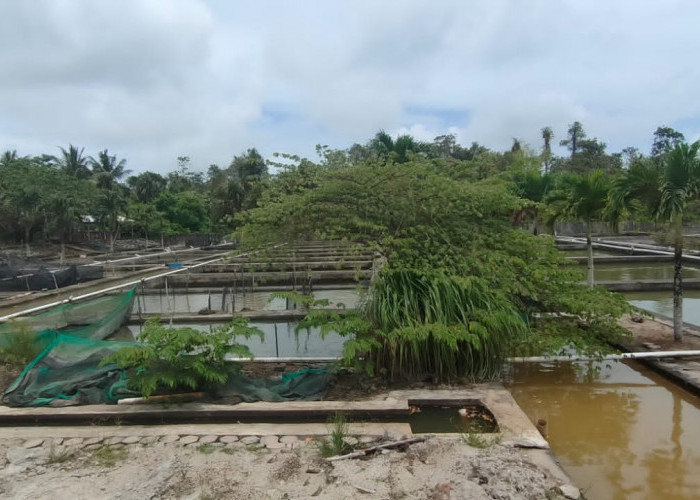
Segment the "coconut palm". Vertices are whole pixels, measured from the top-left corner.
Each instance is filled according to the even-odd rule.
[[[91,176],[91,172],[88,166],[88,160],[84,155],[84,148],[79,148],[70,144],[68,150],[60,147],[61,153],[61,157],[51,157],[52,163],[60,168],[70,175],[79,179],[85,179]]]
[[[97,159],[91,156],[88,157],[88,162],[92,168],[93,175],[96,179],[98,187],[105,189],[111,188],[114,183],[119,181],[123,176],[128,174],[132,171],[126,169],[126,160],[122,159],[118,161],[116,155],[109,155],[108,149],[99,152]]]
[[[661,187],[659,205],[659,216],[670,221],[673,230],[674,250],[673,320],[674,326],[674,340],[678,341],[682,340],[683,331],[682,326],[682,279],[681,275],[683,242],[682,223],[688,202],[698,197],[700,193],[700,140],[692,144],[682,143],[677,145],[667,153],[662,163],[663,169],[663,182]]]

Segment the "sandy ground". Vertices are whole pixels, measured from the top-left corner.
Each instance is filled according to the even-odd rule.
[[[674,342],[672,324],[666,320],[660,319],[643,318],[641,323],[631,321],[630,317],[626,316],[620,320],[620,324],[625,328],[632,332],[634,344],[647,344],[647,347],[653,350],[659,350],[663,351],[674,350],[700,350],[700,336],[694,329],[691,331],[686,327],[682,342]]]
[[[364,459],[350,459],[329,463],[321,459],[316,442],[301,442],[291,448],[272,449],[240,442],[186,445],[180,443],[146,442],[108,446],[104,443],[76,447],[46,444],[31,448],[20,442],[3,442],[0,446],[0,498],[70,500],[104,498],[129,499],[174,498],[203,499],[297,499],[305,498],[336,499],[372,498],[379,499],[530,499],[565,498],[558,487],[562,483],[528,460],[526,451],[496,444],[484,449],[472,447],[459,438],[430,438],[427,442],[412,444],[405,450],[386,451]]]

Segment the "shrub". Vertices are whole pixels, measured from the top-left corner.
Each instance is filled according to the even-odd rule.
[[[235,342],[236,337],[241,336],[248,338],[255,335],[263,339],[263,334],[259,329],[249,326],[245,318],[236,318],[229,324],[215,328],[210,332],[203,332],[189,327],[173,328],[162,326],[159,319],[148,320],[140,336],[138,345],[125,347],[104,359],[101,364],[115,363],[121,368],[127,371],[128,387],[147,397],[154,393],[159,387],[178,388],[186,388],[192,390],[204,389],[213,384],[224,384],[231,373],[239,370],[239,365],[225,360],[226,355],[253,358],[248,347]]]

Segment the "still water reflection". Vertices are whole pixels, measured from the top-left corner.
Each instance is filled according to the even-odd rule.
[[[614,362],[604,364],[572,363],[521,364],[513,366],[509,388],[518,403],[533,421],[544,417],[548,423],[548,439],[554,453],[579,487],[585,489],[587,499],[700,499],[700,399],[676,387],[639,364]],[[600,371],[589,371],[590,366]]]
[[[673,262],[657,262],[653,263],[635,262],[633,263],[614,263],[598,264],[594,266],[594,273],[596,281],[627,281],[650,280],[672,280],[674,273]],[[681,275],[685,278],[700,278],[700,268],[692,266],[683,266]],[[585,269],[584,265],[581,269]]]
[[[655,314],[659,314],[671,317],[673,313],[673,297],[671,291],[649,291],[645,292],[629,292],[624,294],[627,300],[633,305],[649,311]],[[700,326],[700,290],[683,290],[683,320],[688,323]]]

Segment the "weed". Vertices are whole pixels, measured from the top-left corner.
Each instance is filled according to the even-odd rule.
[[[251,444],[252,445],[247,445],[245,449],[248,451],[253,452],[255,452],[259,451],[265,447],[259,445]]]
[[[205,454],[209,454],[213,453],[216,449],[217,448],[210,443],[205,443],[197,446],[196,449],[199,452]]]
[[[99,465],[107,467],[113,467],[118,462],[125,460],[128,456],[128,450],[124,447],[102,446],[93,455]]]
[[[226,454],[231,455],[235,454],[236,452],[236,450],[232,448],[226,447],[222,447],[224,448],[220,448],[220,451]]]
[[[461,433],[462,440],[471,447],[483,449],[500,443],[501,439],[500,433],[494,436],[485,434],[477,428],[479,426],[473,426],[469,425],[466,432]]]
[[[324,457],[328,457],[336,455],[341,455],[352,451],[352,447],[348,444],[347,439],[349,436],[349,424],[344,414],[338,411],[329,425],[329,437],[320,441],[319,446],[320,454]]]
[[[75,451],[70,448],[61,447],[57,448],[52,443],[47,460],[46,464],[59,464],[67,462],[75,457]]]
[[[0,348],[0,363],[12,366],[24,366],[34,359],[41,352],[42,348],[30,326],[20,321],[15,321],[12,325],[14,331],[11,333],[4,333],[5,346]]]

